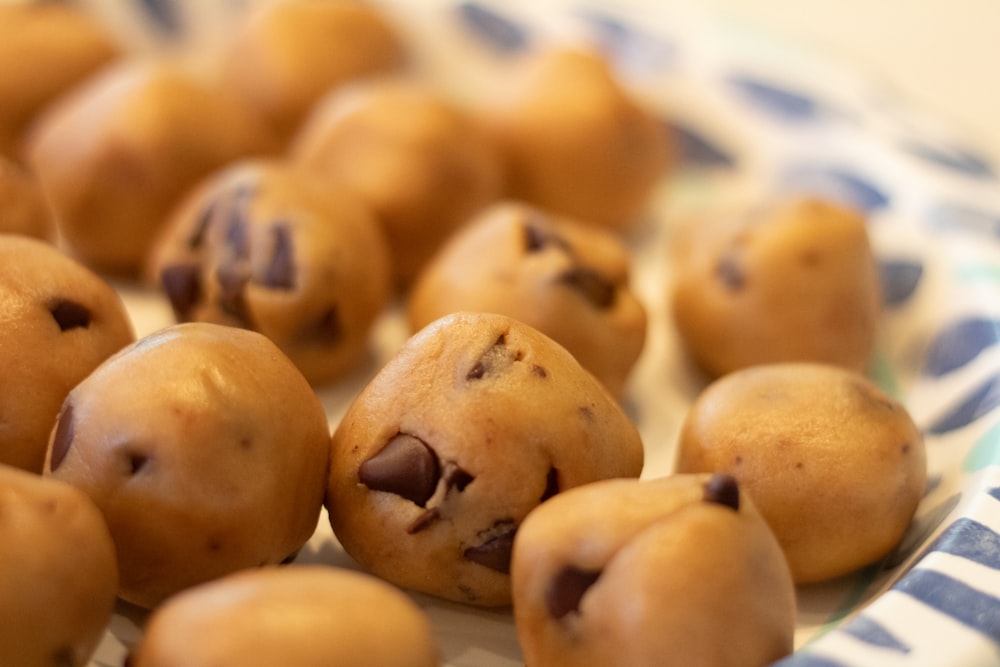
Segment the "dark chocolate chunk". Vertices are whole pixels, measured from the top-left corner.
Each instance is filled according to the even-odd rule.
[[[575,290],[595,307],[602,309],[610,308],[614,303],[616,295],[616,286],[597,271],[591,268],[581,266],[577,266],[566,271],[557,278],[559,282]]]
[[[550,467],[546,477],[546,486],[539,502],[543,502],[558,494],[560,490],[558,475],[558,470],[554,467]]]
[[[512,549],[517,527],[512,521],[500,521],[490,531],[494,536],[477,546],[465,549],[463,555],[465,559],[501,573],[509,574]]]
[[[230,210],[228,223],[225,232],[225,243],[231,249],[233,256],[237,259],[247,259],[249,256],[249,248],[248,225],[243,208],[242,202],[236,200]]]
[[[189,250],[194,251],[200,248],[204,242],[205,237],[218,207],[218,200],[213,200],[204,207],[188,239],[187,244]]]
[[[222,311],[233,318],[243,327],[252,328],[250,315],[245,298],[245,288],[249,279],[247,272],[241,267],[223,265],[218,268],[216,278],[220,288],[219,297],[219,305]]]
[[[572,249],[568,243],[564,239],[548,229],[539,224],[532,224],[532,222],[527,222],[524,226],[524,245],[525,251],[530,253],[539,252],[549,247],[554,246],[571,254]]]
[[[287,224],[275,224],[272,228],[273,245],[270,263],[264,276],[262,284],[268,288],[289,290],[294,289],[296,273],[292,240],[292,234]]]
[[[731,291],[738,291],[744,288],[746,283],[746,277],[742,262],[739,257],[735,252],[730,252],[720,258],[715,268],[716,275],[727,289]]]
[[[704,494],[703,498],[706,502],[710,502],[725,505],[735,510],[739,510],[739,487],[736,479],[729,474],[716,473],[704,484]]]
[[[128,449],[124,454],[127,464],[127,469],[130,475],[138,474],[147,464],[151,458],[147,454]]]
[[[199,266],[183,264],[164,267],[161,272],[160,281],[165,293],[169,300],[176,318],[180,322],[189,321],[193,309],[202,298],[202,287]]]
[[[62,332],[72,329],[79,328],[87,328],[91,321],[92,315],[89,309],[85,306],[69,299],[60,299],[51,304],[49,308],[51,314]]]
[[[378,452],[359,466],[358,473],[359,481],[372,490],[393,493],[423,507],[433,494],[440,476],[440,467],[436,454],[421,440],[411,435],[400,433],[395,436]]]
[[[547,609],[551,617],[558,620],[571,613],[578,612],[580,602],[585,593],[598,579],[601,575],[601,571],[582,570],[568,565],[550,583],[545,596]]]
[[[461,492],[475,479],[473,475],[464,470],[453,461],[448,461],[444,463],[442,475],[441,476],[448,491],[454,488]]]
[[[50,468],[53,472],[60,466],[69,450],[74,437],[74,424],[73,407],[71,403],[65,402],[58,417],[55,432],[51,443],[50,462]]]
[[[501,334],[494,343],[476,362],[466,375],[467,380],[478,380],[490,374],[496,373],[509,366],[520,357],[506,348],[506,334]]]

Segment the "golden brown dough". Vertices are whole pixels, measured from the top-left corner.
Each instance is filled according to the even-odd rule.
[[[0,462],[41,474],[50,433],[62,403],[69,391],[107,358],[134,340],[131,321],[118,294],[99,277],[46,242],[19,235],[0,234],[0,321],[2,328],[0,351]]]
[[[102,272],[135,276],[141,271],[146,255],[170,211],[187,190],[213,170],[241,157],[266,153],[275,149],[274,140],[261,122],[229,96],[205,84],[177,65],[161,61],[130,61],[103,71],[54,105],[39,120],[28,146],[28,160],[55,208],[59,230],[69,249],[87,265]]]
[[[102,515],[86,495],[68,485],[0,464],[0,629],[0,664],[21,667],[85,667],[97,646],[114,611],[117,587],[117,570],[113,543]]]
[[[245,667],[249,665],[321,665],[328,667],[435,667],[441,662],[429,621],[417,605],[399,590],[375,578],[356,572],[318,565],[293,565],[242,571],[173,596],[153,613],[145,629],[145,635],[130,654],[129,667]]]
[[[56,424],[46,464],[46,474],[80,488],[97,503],[107,520],[115,543],[121,576],[119,596],[139,606],[152,607],[178,591],[240,569],[278,563],[294,555],[315,531],[322,504],[329,452],[329,426],[321,403],[301,374],[270,340],[255,332],[213,324],[193,323],[171,326],[147,336],[104,363],[68,395]]]
[[[678,472],[722,472],[734,476],[753,500],[781,543],[797,582],[815,582],[845,574],[883,558],[896,546],[909,526],[926,486],[926,455],[922,435],[903,406],[862,375],[831,365],[800,363],[761,365],[729,374],[708,386],[693,404],[683,426],[678,447]]]
[[[0,156],[0,234],[18,234],[48,241],[54,240],[54,223],[51,211],[35,178],[28,172],[12,161]]]
[[[720,475],[681,475],[650,480],[607,480],[569,490],[537,508],[525,520],[515,540],[512,573],[515,623],[527,664],[548,667],[603,667],[610,665],[657,667],[668,663],[693,667],[763,667],[792,652],[795,619],[795,590],[780,547],[748,496],[731,477]]]

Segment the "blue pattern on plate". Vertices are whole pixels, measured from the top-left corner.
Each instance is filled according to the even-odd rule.
[[[580,12],[580,17],[587,22],[594,33],[594,38],[611,60],[620,65],[636,64],[660,72],[672,65],[676,55],[676,48],[672,43],[656,35],[643,30],[612,14],[590,7]]]
[[[882,259],[879,265],[880,278],[882,289],[884,305],[888,307],[897,307],[908,301],[914,294],[919,286],[924,273],[924,266],[920,260],[896,260]]]
[[[159,32],[170,35],[180,35],[183,31],[183,27],[178,8],[176,4],[171,0],[141,0],[140,4],[148,17]]]
[[[862,614],[845,625],[843,629],[845,633],[868,644],[906,654],[911,652],[911,647],[903,643],[899,640],[880,623]]]
[[[963,232],[995,238],[1000,238],[1000,213],[988,211],[962,204],[950,203],[939,203],[929,209],[926,215],[928,223],[932,229],[948,232]]]
[[[455,10],[463,25],[469,28],[488,45],[495,49],[503,52],[512,53],[525,49],[531,41],[531,33],[528,27],[510,17],[480,3],[468,1],[458,4]]]
[[[733,74],[728,77],[727,81],[740,95],[742,99],[781,122],[793,121],[798,122],[816,120],[828,114],[830,108],[813,97],[802,92],[789,89],[770,82],[766,82],[747,75]]]
[[[848,667],[847,663],[842,662],[829,657],[816,655],[807,651],[800,651],[786,658],[774,663],[772,667]]]
[[[826,197],[869,213],[888,207],[891,203],[891,198],[884,190],[853,170],[845,167],[812,165],[798,165],[788,170],[783,177],[783,185],[786,189]]]
[[[989,412],[1000,404],[1000,376],[995,376],[982,384],[975,390],[927,428],[928,433],[938,435],[959,429],[971,423]]]
[[[929,569],[915,569],[905,576],[892,588],[914,598],[996,641],[1000,641],[1000,599],[973,587],[948,575]]]
[[[678,152],[681,165],[686,166],[716,167],[733,168],[737,165],[734,156],[727,152],[697,130],[674,121],[667,120],[665,124],[669,132],[671,132]]]
[[[985,525],[973,519],[962,517],[957,520],[935,540],[931,550],[963,557],[989,567],[1000,570],[1000,535]]]
[[[939,333],[932,342],[928,350],[923,369],[924,374],[934,377],[940,377],[969,363],[985,350],[1000,342],[1000,320],[985,317],[973,316],[950,324]]]
[[[901,143],[901,147],[908,153],[935,165],[969,176],[979,178],[994,178],[996,174],[994,169],[986,159],[965,149],[935,145],[927,142],[915,139],[910,139]]]

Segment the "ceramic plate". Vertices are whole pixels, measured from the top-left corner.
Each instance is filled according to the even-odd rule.
[[[691,9],[650,9],[637,16],[610,3],[548,2],[543,10],[524,2],[386,2],[384,6],[413,44],[424,72],[457,96],[474,96],[480,86],[498,84],[490,75],[498,63],[544,40],[585,40],[603,49],[628,87],[674,129],[682,150],[682,169],[659,187],[646,226],[630,240],[635,254],[634,283],[650,311],[648,346],[632,379],[628,408],[638,422],[647,450],[646,478],[670,473],[677,428],[702,381],[691,375],[665,310],[669,268],[664,262],[671,229],[687,216],[777,191],[809,192],[840,200],[864,210],[881,265],[885,296],[879,355],[871,375],[905,404],[926,436],[930,483],[907,537],[885,561],[826,584],[800,587],[796,653],[780,663],[786,667],[1000,665],[1000,283],[1000,161],[976,152],[974,138],[960,136],[856,73]],[[476,609],[416,595],[434,623],[448,666],[507,667],[523,665],[509,612]],[[148,1],[143,3],[91,2],[142,48],[172,46],[184,40],[210,40],[215,26],[246,3]],[[124,606],[114,619],[93,664],[120,665],[126,646],[136,639],[141,619]],[[172,322],[169,307],[156,294],[122,288],[140,335]],[[325,517],[298,560],[355,567],[334,541]],[[321,393],[333,426],[375,368],[368,369]],[[377,363],[387,359],[408,334],[398,313],[387,312],[374,333]]]

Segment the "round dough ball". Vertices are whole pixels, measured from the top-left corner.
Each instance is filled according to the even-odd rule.
[[[567,491],[532,511],[523,523],[515,541],[512,568],[514,615],[518,635],[527,664],[550,667],[659,666],[671,662],[689,667],[763,667],[792,652],[795,623],[795,590],[784,556],[771,531],[732,477],[721,475],[684,475],[648,480],[605,480]]]
[[[358,193],[378,214],[390,246],[396,279],[401,288],[408,286],[433,253],[456,228],[499,196],[502,184],[499,159],[480,130],[463,112],[427,85],[408,79],[392,78],[360,83],[330,94],[317,105],[293,143],[292,154],[301,164]]]
[[[694,230],[673,258],[674,283],[671,290],[672,312],[678,331],[697,364],[713,378],[755,364],[790,361],[811,361],[835,364],[864,373],[874,352],[881,299],[878,269],[869,241],[865,220],[853,210],[818,199],[790,199]]]
[[[238,28],[224,55],[223,79],[247,104],[268,120],[280,136],[290,138],[311,108],[323,94],[352,80],[401,69],[404,62],[403,43],[393,27],[379,11],[369,4],[355,0],[281,0],[259,4]]]
[[[387,304],[391,290],[391,273],[387,245],[374,215],[359,199],[283,162],[247,161],[236,163],[211,177],[193,192],[167,223],[167,228],[152,255],[150,274],[170,298],[177,320],[212,322],[256,330],[274,341],[314,386],[338,379],[365,359],[371,326]]]
[[[321,403],[299,371],[266,337],[254,332],[214,324],[190,323],[171,326],[148,336],[108,360],[69,394],[60,413],[47,457],[46,474],[84,490],[102,510],[115,541],[121,577],[119,597],[148,609],[175,592],[237,570],[280,562],[294,555],[315,531],[322,505],[329,452],[329,426]]]
[[[95,650],[113,613],[117,588],[117,570],[112,540],[101,514],[87,496],[70,486],[0,464],[0,630],[0,664],[21,667],[84,667]]]
[[[549,210],[620,231],[633,225],[646,207],[656,184],[668,173],[672,160],[672,140],[664,124],[632,98],[600,55],[589,51],[564,47],[553,47],[528,53],[495,89],[496,94],[483,99],[479,113],[505,160],[509,196],[530,202]]]
[[[518,526],[530,510],[562,490],[608,477],[638,477],[643,465],[643,447],[637,430],[602,386],[561,346],[527,325],[497,314],[457,313],[436,321],[411,338],[357,397],[335,431],[326,504],[332,528],[346,551],[370,572],[399,585],[452,600],[484,606],[510,604],[509,552]]]
[[[112,354],[135,340],[131,322],[119,295],[102,279],[46,242],[19,235],[0,234],[0,321],[3,333],[0,345],[0,463],[37,473],[42,472],[49,436],[64,399],[71,389]]]
[[[695,401],[682,427],[678,449],[678,472],[720,472],[732,475],[748,493],[776,535],[788,559],[796,583],[816,582],[845,574],[885,557],[899,542],[910,524],[926,485],[926,454],[922,436],[905,408],[860,374],[834,366],[801,362],[763,365],[731,373],[708,386]]]
[[[183,194],[209,172],[239,158],[273,151],[275,145],[266,128],[234,99],[206,85],[175,65],[157,61],[126,62],[105,70],[51,107],[40,119],[28,145],[28,159],[52,203],[61,235],[71,251],[89,266],[101,272],[137,276],[155,237],[172,209]]]
[[[559,342],[616,397],[622,397],[628,376],[644,346],[647,320],[645,309],[629,287],[629,252],[614,233],[569,219],[560,219],[528,205],[504,202],[488,209],[458,230],[425,268],[411,290],[408,317],[414,331],[453,311],[479,311],[500,313],[526,323]]]
[[[35,117],[47,106],[68,90],[120,56],[122,50],[106,29],[73,4],[50,2],[0,2],[0,136],[0,154],[20,157],[25,138]]]
[[[0,155],[0,234],[18,234],[48,241],[54,239],[54,223],[51,212],[39,185],[34,177],[16,164]]]
[[[320,565],[293,565],[242,571],[175,595],[154,611],[145,628],[145,634],[129,655],[129,667],[244,667],[248,665],[321,665],[328,667],[437,667],[441,661],[429,621],[419,607],[399,590],[369,575]]]

